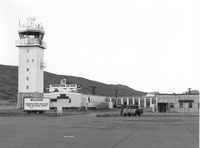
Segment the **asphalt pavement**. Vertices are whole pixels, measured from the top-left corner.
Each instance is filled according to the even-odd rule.
[[[113,116],[97,117],[98,112],[93,113],[62,116],[35,115],[23,116],[21,113],[20,116],[15,115],[11,116],[0,115],[0,148],[199,148],[199,116],[195,114],[194,115],[176,114],[168,114],[146,113],[140,117],[129,117]],[[99,114],[105,114],[104,112]]]

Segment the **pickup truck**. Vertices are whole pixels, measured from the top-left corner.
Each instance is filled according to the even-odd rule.
[[[133,106],[125,106],[127,107],[123,107],[121,111],[121,116],[127,116],[125,115],[131,116],[132,115],[136,116],[137,114],[139,116],[144,112],[139,109],[137,108],[139,107]]]

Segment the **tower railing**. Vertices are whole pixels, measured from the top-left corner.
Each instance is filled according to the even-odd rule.
[[[24,39],[16,40],[16,46],[24,46],[29,45],[27,46],[32,45],[38,45],[44,47],[42,48],[46,48],[46,43],[43,41],[37,38],[26,38]]]

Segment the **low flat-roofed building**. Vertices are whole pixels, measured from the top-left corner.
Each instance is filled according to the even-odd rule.
[[[61,92],[55,92],[53,93],[46,93],[45,92],[44,97],[49,98],[50,98],[50,108],[56,108],[57,106],[57,99],[61,99],[60,103],[62,104],[63,108],[70,108],[74,107],[76,108],[80,107],[82,102],[81,95],[80,93],[76,93],[66,92],[65,93]]]
[[[114,105],[114,107],[117,107],[122,105],[135,106],[133,105],[138,106],[144,107],[142,108],[146,111],[156,111],[157,106],[157,102],[156,98],[154,94],[149,94],[151,93],[147,94],[144,96],[136,96],[124,97],[120,97],[113,99],[115,100]]]
[[[51,93],[45,93],[44,96],[46,98],[50,98],[50,107],[52,108],[56,108],[58,104],[57,100],[60,99],[60,103],[61,103],[63,108],[80,108],[84,107],[91,108],[97,108],[103,104],[106,105],[107,109],[109,106],[109,101],[106,101],[109,99],[110,101],[110,98],[105,96],[99,96],[95,95],[85,94],[70,92],[55,92]]]
[[[156,95],[157,101],[157,108],[159,112],[198,112],[199,110],[199,94],[158,94]]]

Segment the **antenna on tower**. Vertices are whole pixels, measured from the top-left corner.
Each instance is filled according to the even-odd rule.
[[[20,19],[19,21],[19,25],[18,23],[20,29]]]

